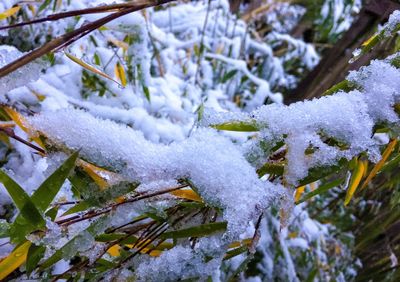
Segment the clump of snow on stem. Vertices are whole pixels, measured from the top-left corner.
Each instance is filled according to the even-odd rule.
[[[211,205],[224,208],[224,219],[228,221],[228,228],[227,237],[232,238],[236,237],[245,230],[248,221],[255,218],[280,195],[280,186],[259,180],[255,171],[242,155],[239,149],[228,139],[219,135],[211,129],[200,129],[185,141],[169,145],[155,144],[145,139],[142,133],[108,120],[100,120],[83,111],[71,109],[64,109],[53,112],[43,112],[29,120],[33,127],[43,133],[53,142],[64,145],[73,150],[81,149],[80,154],[90,161],[98,165],[112,168],[123,174],[129,180],[149,183],[154,181],[189,178],[204,200]]]
[[[379,157],[378,147],[372,136],[372,129],[376,122],[395,122],[399,120],[393,108],[394,104],[398,99],[400,87],[400,72],[386,61],[373,61],[370,66],[364,67],[360,71],[351,73],[348,78],[353,83],[359,86],[361,90],[355,90],[348,93],[341,92],[331,96],[293,104],[288,106],[274,104],[261,107],[252,114],[262,128],[261,133],[262,138],[272,143],[285,139],[287,147],[287,159],[288,163],[285,174],[286,180],[291,184],[296,185],[299,180],[307,176],[309,169],[316,166],[330,166],[342,158],[349,159],[363,152],[368,152],[371,159],[376,161]],[[328,136],[346,144],[346,148],[329,145],[324,141]],[[311,154],[306,154],[307,149],[313,150]]]

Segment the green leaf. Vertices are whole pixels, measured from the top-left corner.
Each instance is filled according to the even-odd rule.
[[[24,218],[29,221],[30,224],[39,227],[43,226],[45,222],[40,213],[26,192],[11,178],[7,175],[4,171],[0,170],[0,182],[2,182],[12,199]]]
[[[284,171],[284,165],[281,163],[265,163],[262,167],[257,170],[257,173],[260,178],[266,174],[268,174],[283,175]]]
[[[4,238],[9,237],[9,233],[10,225],[6,220],[0,219],[0,238]]]
[[[91,207],[89,203],[85,201],[82,201],[74,206],[68,210],[63,214],[61,215],[63,216],[75,213],[89,209]]]
[[[247,269],[248,264],[254,257],[254,255],[250,254],[252,255],[248,255],[234,272],[227,280],[227,281],[232,282],[237,281],[237,278],[236,278],[239,274]]]
[[[347,168],[348,162],[346,159],[342,159],[340,160],[339,160],[338,164],[330,166],[324,167],[316,167],[309,170],[309,172],[308,176],[301,180],[299,184],[299,186],[303,186],[321,179],[325,177],[335,173],[335,174],[339,173],[339,171],[345,168]]]
[[[235,76],[235,75],[238,71],[239,70],[235,69],[233,70],[232,70],[228,72],[222,77],[221,82],[222,83],[224,83],[228,81],[233,77]]]
[[[148,87],[144,85],[143,86],[143,91],[147,100],[150,102],[151,102],[150,92]]]
[[[175,239],[182,238],[197,237],[201,237],[209,235],[218,232],[222,232],[226,230],[227,224],[226,222],[217,222],[215,223],[210,223],[179,230],[166,232],[160,236],[164,239],[171,238]]]
[[[332,188],[336,187],[341,184],[344,180],[345,179],[341,178],[328,183],[324,184],[320,186],[316,189],[315,190],[310,192],[304,196],[304,198],[300,200],[300,201],[296,203],[299,204],[315,196],[325,192]]]
[[[40,266],[40,269],[43,270],[51,266],[56,263],[60,260],[64,258],[68,259],[72,256],[76,254],[79,250],[82,241],[87,241],[91,235],[94,239],[97,234],[103,230],[105,225],[109,222],[109,216],[104,216],[96,220],[91,225],[69,241],[63,246],[58,250]]]
[[[44,246],[37,246],[34,244],[32,244],[29,249],[28,251],[26,265],[26,271],[28,275],[29,276],[32,271],[37,267],[39,262],[43,257],[45,253],[46,247]]]
[[[356,87],[351,82],[347,80],[344,80],[335,85],[330,88],[323,93],[322,96],[332,95],[333,94],[340,91],[348,92],[354,89]]]
[[[67,177],[75,165],[75,162],[78,156],[78,152],[75,152],[51,175],[47,178],[33,194],[31,198],[28,197],[30,203],[21,212],[13,223],[10,229],[10,236],[13,242],[18,243],[22,242],[25,238],[26,235],[46,225],[39,211],[36,213],[40,215],[41,221],[37,223],[27,216],[35,216],[32,206],[37,210],[44,212],[53,200]]]
[[[79,150],[70,156],[61,166],[48,177],[32,195],[32,201],[35,203],[39,210],[44,211],[47,209],[57,194],[64,183],[68,176],[75,167],[75,163],[79,155]]]
[[[233,131],[248,132],[252,132],[259,131],[259,129],[255,121],[254,120],[250,120],[248,121],[236,121],[228,122],[220,124],[212,125],[210,126],[212,127],[219,130]]]
[[[57,215],[58,211],[58,207],[56,206],[48,210],[45,214],[48,218],[49,216],[51,220],[54,221]]]
[[[39,6],[38,13],[39,13],[45,9],[51,2],[51,0],[45,0],[40,7]]]
[[[204,103],[202,102],[196,111],[197,113],[197,120],[198,122],[202,120],[204,113]]]
[[[223,260],[228,260],[245,252],[248,251],[248,246],[243,246],[236,248],[232,250],[227,251],[225,256]]]

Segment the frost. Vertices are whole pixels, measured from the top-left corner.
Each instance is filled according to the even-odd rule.
[[[2,97],[6,95],[9,91],[37,80],[40,77],[43,66],[39,64],[34,62],[19,69],[4,77],[0,78],[0,96]],[[3,67],[9,63],[20,58],[23,54],[14,47],[2,45],[0,48],[0,67]]]

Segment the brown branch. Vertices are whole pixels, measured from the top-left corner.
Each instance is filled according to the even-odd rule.
[[[0,71],[0,78],[5,76],[22,67],[33,61],[38,58],[51,52],[53,52],[65,47],[95,30],[111,21],[120,17],[136,11],[174,1],[175,0],[150,0],[146,1],[141,1],[138,3],[132,3],[130,7],[124,8],[119,11],[106,16],[102,18],[84,25],[77,29],[73,31],[56,38],[16,60],[1,68]]]
[[[27,141],[15,134],[14,130],[10,127],[0,127],[0,131],[5,133],[8,137],[12,138],[35,150],[44,155],[47,152],[41,148]]]
[[[184,184],[179,186],[151,193],[136,196],[132,198],[126,200],[122,202],[116,203],[97,211],[91,210],[93,211],[90,211],[84,215],[75,215],[71,217],[57,220],[54,222],[60,225],[67,226],[78,222],[96,217],[112,211],[115,208],[121,205],[134,202],[148,198],[153,197],[164,194],[184,188],[189,186],[186,184]]]
[[[49,15],[45,17],[32,20],[14,24],[0,27],[0,30],[4,30],[29,25],[46,22],[59,20],[71,17],[84,15],[89,14],[103,13],[112,12],[117,12],[123,10],[121,9],[130,8],[136,6],[140,4],[140,2],[145,3],[150,2],[145,0],[146,1],[137,1],[125,3],[105,5],[70,11]]]

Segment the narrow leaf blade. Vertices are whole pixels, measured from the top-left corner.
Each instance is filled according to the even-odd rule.
[[[17,248],[11,253],[2,261],[0,263],[0,280],[2,280],[8,276],[11,273],[22,265],[26,260],[29,248],[31,245],[31,241],[27,241],[21,245]]]

